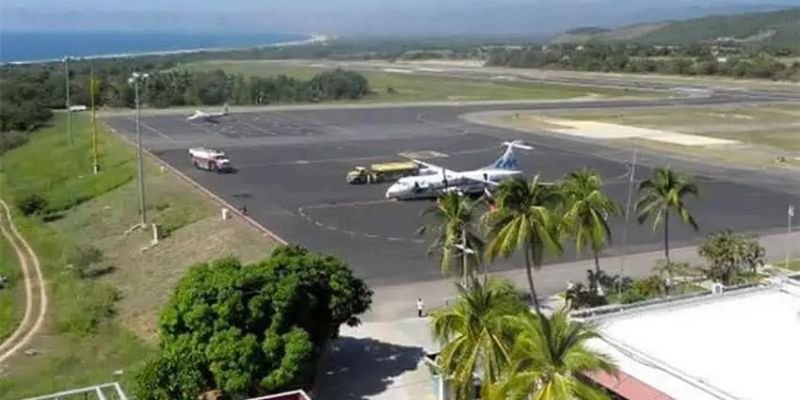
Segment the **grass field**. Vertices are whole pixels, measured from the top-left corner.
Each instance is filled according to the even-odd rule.
[[[784,262],[773,263],[774,266],[781,268],[785,268],[793,271],[797,271],[800,272],[800,259],[795,259],[789,261],[788,265]]]
[[[796,168],[800,166],[800,105],[785,103],[781,104],[693,107],[678,107],[643,109],[632,108],[609,110],[577,110],[552,112],[510,113],[498,113],[479,118],[491,122],[537,132],[553,131],[558,128],[549,124],[547,118],[591,121],[724,139],[734,140],[740,142],[723,147],[725,151],[716,146],[689,146],[639,138],[615,139],[603,139],[606,143],[620,147],[640,148],[686,155],[690,158],[720,163],[773,168]]]
[[[653,93],[594,87],[587,87],[537,83],[479,80],[450,77],[386,72],[360,71],[368,80],[373,94],[360,101],[378,102],[470,100],[565,99],[584,97],[657,96]],[[327,68],[308,66],[293,66],[271,62],[252,60],[254,61],[210,61],[188,64],[180,67],[189,70],[206,70],[221,69],[229,73],[263,77],[285,75],[301,79],[308,79]]]
[[[14,330],[22,318],[24,310],[24,285],[15,252],[12,247],[7,241],[0,237],[0,274],[8,279],[7,285],[2,289],[0,289],[0,340],[9,336]]]
[[[239,220],[220,221],[216,206],[180,179],[159,169],[148,161],[146,169],[149,218],[167,235],[156,247],[143,251],[150,241],[149,232],[125,233],[138,219],[134,150],[119,138],[101,130],[99,137],[102,172],[96,176],[91,173],[90,123],[84,116],[74,119],[75,146],[67,146],[63,116],[57,116],[52,127],[34,133],[29,143],[3,155],[0,176],[0,192],[10,204],[28,194],[37,193],[47,198],[52,212],[47,219],[15,216],[22,234],[29,240],[41,259],[48,284],[50,303],[45,329],[28,347],[37,353],[31,356],[20,354],[9,360],[0,374],[0,398],[14,399],[115,380],[128,383],[134,369],[153,352],[155,318],[175,283],[192,264],[227,255],[234,255],[251,261],[265,254],[273,244]],[[96,248],[103,257],[90,266],[90,274],[80,275],[67,266],[68,255],[88,246]]]
[[[778,105],[757,105],[698,107],[689,108],[679,107],[644,110],[640,109],[616,110],[612,112],[604,111],[585,111],[558,113],[559,118],[599,121],[617,124],[659,129],[734,140],[750,144],[774,147],[785,150],[800,151],[800,134],[797,129],[800,125],[800,106],[792,104],[782,104]]]

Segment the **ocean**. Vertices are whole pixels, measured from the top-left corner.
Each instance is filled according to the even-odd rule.
[[[292,33],[271,33],[257,34],[235,33],[176,33],[154,32],[0,32],[0,63],[45,61],[62,59],[66,56],[73,57],[87,57],[185,51],[194,50],[263,46],[281,43],[302,41],[311,39],[311,35]]]

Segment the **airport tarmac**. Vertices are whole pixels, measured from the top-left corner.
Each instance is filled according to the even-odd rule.
[[[252,217],[289,242],[343,258],[373,286],[404,284],[441,278],[436,259],[425,255],[430,238],[415,236],[416,229],[425,222],[419,214],[433,203],[429,201],[396,202],[384,199],[385,185],[352,186],[345,183],[344,174],[356,165],[401,159],[401,155],[433,156],[426,161],[456,170],[480,168],[494,161],[501,154],[500,142],[518,138],[534,145],[535,150],[519,153],[521,167],[528,174],[540,174],[544,180],[556,179],[579,167],[595,168],[605,178],[610,195],[624,204],[629,184],[625,177],[631,149],[615,149],[594,143],[473,125],[459,118],[463,113],[493,109],[533,109],[537,108],[642,106],[642,101],[585,102],[476,106],[366,108],[240,113],[216,123],[188,123],[179,115],[144,116],[142,131],[144,146],[167,162],[234,205],[245,206]],[[650,153],[641,153],[637,179],[647,176],[652,166],[670,164],[693,175],[701,190],[700,198],[687,201],[702,229],[696,233],[674,220],[670,227],[672,246],[695,243],[709,232],[724,228],[761,233],[777,233],[785,230],[787,203],[800,203],[796,185],[787,185],[786,176],[755,170],[731,170]],[[238,170],[235,174],[220,175],[192,168],[187,149],[200,144],[225,149]],[[628,252],[651,251],[663,247],[663,233],[630,221],[627,236]],[[133,118],[112,116],[104,121],[117,131],[131,136],[136,131]],[[623,244],[624,220],[612,217],[613,245],[607,254],[620,254]],[[728,98],[662,100],[651,104],[698,104],[735,101]],[[506,269],[520,265],[519,260],[500,262],[494,269]],[[573,260],[575,254],[567,253],[558,260]]]

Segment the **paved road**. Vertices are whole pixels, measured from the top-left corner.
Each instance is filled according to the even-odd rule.
[[[795,98],[800,94],[800,86],[795,82],[735,79],[718,77],[690,77],[671,75],[591,72],[545,69],[490,67],[443,62],[389,62],[377,60],[367,61],[350,61],[274,60],[267,63],[295,66],[313,66],[329,68],[337,67],[361,71],[412,73],[419,75],[444,76],[494,81],[536,82],[597,87],[623,88],[633,90],[657,90],[678,93],[700,95],[704,92],[735,95],[741,97],[758,96],[764,93],[753,93],[755,89],[778,97]]]
[[[719,96],[710,98],[676,99],[653,101],[610,101],[478,106],[381,108],[368,109],[300,110],[238,114],[220,124],[188,123],[178,116],[143,117],[144,144],[154,153],[230,202],[246,206],[251,216],[290,242],[301,243],[313,249],[343,257],[373,286],[393,285],[441,279],[435,260],[426,256],[427,239],[413,235],[423,221],[418,215],[431,203],[383,201],[384,185],[352,186],[344,184],[344,172],[356,165],[400,157],[399,153],[434,151],[447,156],[429,160],[454,169],[473,168],[488,164],[498,157],[500,141],[519,138],[534,144],[537,149],[521,156],[521,163],[526,172],[541,174],[544,179],[557,179],[574,168],[589,167],[597,170],[606,178],[610,195],[622,202],[627,192],[625,163],[630,157],[628,150],[605,147],[591,142],[578,142],[545,135],[530,135],[508,130],[473,125],[459,118],[461,114],[488,109],[554,109],[566,107],[599,108],[675,104],[702,104],[746,101],[741,99]],[[638,178],[644,177],[653,165],[673,164],[694,175],[703,190],[700,199],[689,202],[703,228],[698,234],[676,223],[671,227],[676,244],[691,244],[710,231],[727,228],[767,233],[778,231],[785,225],[785,206],[798,198],[786,184],[786,176],[757,170],[732,170],[691,163],[656,154],[644,154]],[[185,148],[198,143],[226,148],[239,170],[235,175],[218,175],[192,169]],[[631,224],[628,245],[637,252],[658,248],[661,235],[644,226]],[[108,118],[106,122],[121,132],[134,132],[134,123],[129,117]],[[624,222],[616,218],[611,225],[617,236],[611,255],[619,253]],[[513,259],[496,266],[501,269],[512,268],[520,262]],[[550,261],[555,262],[574,259],[572,253]]]

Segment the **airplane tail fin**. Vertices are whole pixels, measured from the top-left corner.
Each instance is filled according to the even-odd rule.
[[[511,170],[519,170],[519,164],[514,150],[517,149],[531,150],[534,148],[526,145],[521,141],[514,141],[512,142],[504,142],[503,144],[506,148],[506,149],[502,156],[489,166],[488,168]]]

